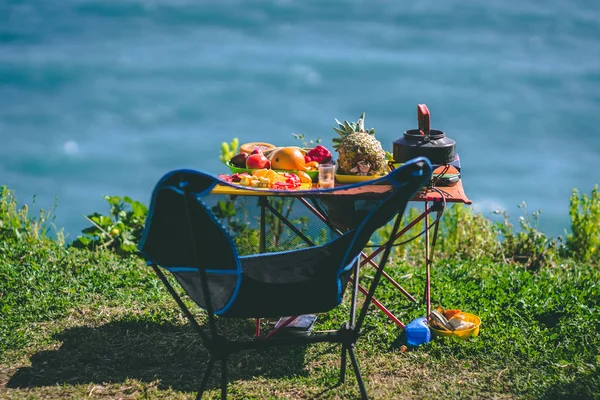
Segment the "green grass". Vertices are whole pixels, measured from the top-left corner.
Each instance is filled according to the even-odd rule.
[[[381,399],[446,398],[600,398],[600,270],[598,264],[553,253],[549,263],[513,262],[526,248],[534,258],[549,252],[548,241],[531,228],[523,237],[504,231],[512,240],[510,247],[493,241],[492,224],[458,209],[448,212],[444,225],[446,242],[440,242],[432,272],[432,304],[473,312],[482,318],[480,336],[463,341],[438,339],[417,348],[406,348],[404,334],[384,314],[372,307],[357,351],[370,396]],[[0,398],[15,399],[113,398],[194,399],[208,354],[166,290],[141,259],[134,256],[122,256],[108,250],[67,247],[47,237],[41,220],[29,217],[4,197],[0,206]],[[339,348],[324,344],[311,346],[246,352],[230,358],[230,398],[358,398],[358,386],[350,372],[345,385],[336,386],[339,363]],[[421,301],[425,275],[417,250],[420,245],[417,241],[414,247],[396,251],[388,272]],[[375,295],[405,322],[425,314],[425,303],[411,304],[385,281]],[[345,319],[349,306],[346,302],[332,312],[318,316],[317,330],[336,329]],[[241,336],[254,334],[253,321],[224,321],[225,328],[235,328]],[[209,384],[208,398],[220,398],[216,373]],[[374,270],[363,269],[362,283],[367,285]],[[464,232],[457,230],[457,219],[463,221]],[[522,243],[537,245],[535,251]]]
[[[0,284],[2,314],[0,318],[0,398],[81,398],[89,395],[112,398],[193,398],[206,357],[198,339],[159,282],[141,260],[134,257],[123,259],[107,251],[93,252],[77,249],[66,249],[47,239],[34,245],[16,241],[1,243]],[[377,310],[370,311],[364,336],[359,342],[358,351],[370,394],[377,398],[471,397],[530,398],[593,398],[600,393],[599,363],[600,355],[600,273],[598,269],[570,263],[534,274],[520,266],[487,262],[439,262],[433,267],[433,303],[459,308],[482,316],[481,336],[466,341],[436,340],[425,346],[403,352],[404,338],[401,331]],[[332,388],[337,380],[338,351],[325,344],[299,349],[284,349],[245,353],[231,358],[231,398],[290,398],[307,397],[344,398],[358,396],[357,386],[350,374],[347,385]],[[405,321],[424,314],[424,304],[411,305],[387,284],[383,284],[376,295]],[[423,268],[397,263],[390,271],[408,290],[421,291],[424,279]],[[333,329],[342,322],[348,305],[344,305],[335,311],[319,317],[317,329]],[[250,336],[254,328],[250,322],[237,327]],[[209,394],[218,398],[218,384],[214,381]],[[372,271],[365,270],[363,281],[367,282]]]

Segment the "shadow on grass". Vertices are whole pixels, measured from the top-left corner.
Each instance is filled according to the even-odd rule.
[[[55,385],[69,385],[95,383],[122,383],[129,378],[145,382],[159,381],[159,388],[193,393],[198,389],[202,374],[208,361],[208,353],[203,347],[198,334],[189,326],[178,326],[148,322],[111,322],[96,328],[82,327],[72,328],[55,335],[55,339],[63,344],[57,350],[41,351],[31,356],[31,366],[18,369],[7,384],[7,388],[28,388]],[[232,355],[229,359],[228,381],[247,380],[257,375],[276,378],[303,375],[307,374],[304,368],[306,346],[269,348],[262,351],[248,351]],[[219,386],[220,368],[214,368],[208,388]]]
[[[600,388],[600,379],[598,374],[592,373],[583,374],[573,377],[573,379],[566,382],[558,382],[547,388],[544,393],[542,393],[539,399],[571,399],[575,400],[592,399],[596,399],[600,398],[600,393],[598,389]]]

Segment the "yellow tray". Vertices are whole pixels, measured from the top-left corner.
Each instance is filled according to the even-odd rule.
[[[335,178],[337,182],[344,183],[355,183],[373,180],[374,180],[382,177],[386,175],[361,176],[359,175],[351,175],[335,174]]]
[[[232,165],[228,160],[226,164],[230,169],[232,173],[241,173],[245,172],[250,174],[254,171],[256,171],[256,169],[243,168],[236,167]],[[316,170],[314,171],[305,171],[311,178],[313,182],[317,182],[318,180],[318,171]],[[295,173],[298,171],[296,170],[274,170],[277,172],[288,172]]]
[[[241,195],[264,196],[275,195],[279,194],[283,195],[294,192],[299,191],[312,190],[312,183],[302,183],[298,189],[292,190],[277,190],[269,188],[256,188],[258,187],[251,188],[241,185],[237,185],[233,186],[217,184],[210,193],[214,194],[235,195]]]

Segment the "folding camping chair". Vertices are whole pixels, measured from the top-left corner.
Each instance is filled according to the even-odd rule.
[[[240,200],[234,196],[215,201],[216,185],[230,185],[211,174],[189,170],[176,170],[165,175],[154,188],[148,216],[139,249],[200,335],[210,355],[197,396],[201,399],[215,361],[221,361],[221,396],[227,398],[227,360],[230,355],[244,350],[286,345],[302,345],[321,342],[341,343],[341,358],[340,383],[344,382],[348,354],[363,398],[368,398],[355,353],[355,348],[367,311],[391,250],[391,240],[387,243],[362,308],[357,311],[357,300],[360,253],[375,231],[396,217],[391,237],[399,230],[400,220],[409,200],[431,178],[431,165],[427,159],[419,157],[379,179],[332,189],[297,191],[293,194],[316,201],[335,192],[366,185],[389,185],[390,189],[375,199],[370,199],[359,224],[345,233],[332,229],[327,235],[321,230],[318,239],[303,247],[281,250],[281,242],[269,253],[241,254],[249,236],[240,241],[240,232],[247,232],[247,226],[234,219],[230,202]],[[352,287],[350,314],[347,321],[337,331],[317,332],[303,336],[272,335],[268,338],[231,339],[217,332],[217,317],[268,318],[327,312],[340,304],[347,285]],[[208,313],[208,329],[200,325],[163,273],[163,268],[171,273],[191,299]],[[242,210],[247,220],[257,219],[245,205]],[[307,219],[302,219],[303,227],[311,222]],[[302,227],[295,230],[301,233]]]

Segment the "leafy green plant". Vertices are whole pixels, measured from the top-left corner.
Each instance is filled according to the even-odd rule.
[[[515,232],[506,212],[497,211],[493,213],[503,215],[503,221],[495,223],[480,213],[476,213],[469,207],[458,204],[447,206],[441,219],[435,245],[433,240],[435,213],[430,216],[430,245],[434,246],[434,259],[467,260],[476,261],[486,259],[501,261],[514,261],[524,263],[528,268],[535,269],[551,264],[557,252],[556,240],[547,238],[539,229],[539,215],[541,211],[534,212],[531,216],[527,215],[526,204],[522,203],[519,207],[524,210],[525,216],[519,218],[520,232]],[[423,262],[424,252],[424,219],[417,223],[401,238],[396,241],[396,246],[392,253],[393,256],[410,264],[417,265]],[[379,238],[382,243],[389,239],[392,224],[388,224],[377,232]],[[415,208],[407,209],[405,221],[413,221],[423,212]],[[400,246],[399,243],[407,240],[411,241]]]
[[[585,194],[580,195],[575,188],[570,199],[569,213],[571,221],[571,229],[572,233],[567,235],[566,242],[567,255],[577,260],[585,262],[594,261],[598,264],[600,256],[600,192],[597,184],[593,189],[589,197]]]
[[[403,235],[395,241],[390,253],[391,261],[406,263],[416,265],[422,262],[424,255],[423,250],[424,240],[423,231],[424,225],[423,221],[419,221]],[[385,243],[390,239],[394,221],[392,221],[377,230],[372,240],[369,244],[369,247],[378,247]],[[401,223],[401,230],[405,223],[416,220],[415,219],[423,212],[415,208],[409,208],[406,211]],[[370,254],[369,249],[365,253]]]
[[[220,219],[222,224],[228,228],[230,233],[234,239],[240,255],[252,254],[259,246],[260,236],[260,230],[251,228],[247,222],[249,219],[245,203],[249,199],[242,197],[232,197],[231,199],[218,201],[211,209],[214,214]]]
[[[304,134],[299,134],[291,133],[295,140],[296,139],[302,141],[302,147],[305,148],[312,148],[321,143],[321,138],[317,138],[316,140],[308,140],[306,139]]]
[[[226,142],[222,142],[221,147],[221,153],[219,158],[222,163],[225,163],[238,153],[239,145],[239,141],[237,137],[232,139],[232,141],[228,143]]]
[[[534,270],[538,270],[542,267],[547,266],[551,266],[557,253],[557,240],[547,238],[545,234],[539,231],[539,217],[541,210],[534,212],[529,217],[526,207],[526,203],[522,202],[518,207],[524,211],[524,216],[518,217],[520,231],[514,233],[512,224],[509,220],[509,217],[505,211],[495,211],[496,214],[502,215],[504,221],[496,223],[497,232],[504,238],[501,243],[502,257],[506,260],[511,260],[525,264],[527,268]]]
[[[122,198],[115,196],[105,196],[104,199],[110,204],[110,210],[109,215],[103,215],[97,212],[85,217],[92,225],[82,230],[83,235],[78,236],[71,244],[75,247],[79,247],[91,249],[106,248],[124,254],[135,252],[137,244],[140,240],[148,210],[145,205],[126,196]]]
[[[219,219],[223,226],[227,227],[235,242],[241,255],[256,253],[260,242],[260,230],[256,215],[250,215],[249,210],[256,206],[247,203],[256,200],[248,197],[231,196],[228,200],[219,200],[211,209]],[[266,233],[265,242],[267,252],[286,250],[307,246],[305,242],[297,235],[290,230],[282,221],[270,212],[265,212]],[[277,198],[270,201],[271,206],[300,231],[317,244],[324,241],[323,232],[308,232],[308,217],[301,215],[293,215],[296,199]]]
[[[30,208],[27,204],[19,206],[13,191],[8,189],[6,186],[0,186],[0,238],[4,239],[13,238],[28,241],[33,241],[46,238],[52,227],[55,216],[56,202],[50,211],[40,210],[39,217],[33,217],[29,215]],[[60,243],[64,243],[64,235],[61,229],[57,232],[57,239]],[[35,195],[33,201],[33,206],[35,203]]]
[[[478,260],[484,258],[494,258],[499,254],[500,248],[493,222],[479,213],[475,213],[471,207],[467,207],[461,204],[456,204],[446,207],[441,222],[436,249],[439,254],[438,257],[448,258],[457,260],[462,259]]]

